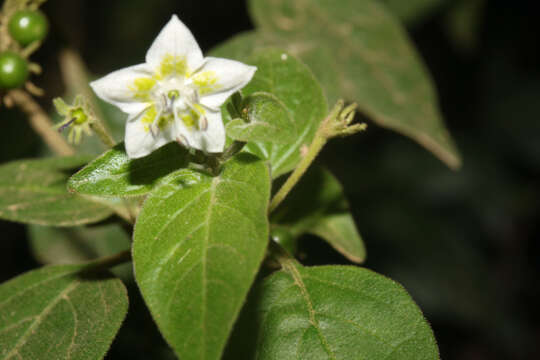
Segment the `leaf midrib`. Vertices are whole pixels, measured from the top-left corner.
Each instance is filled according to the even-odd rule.
[[[328,341],[324,335],[321,330],[320,325],[316,317],[316,313],[313,306],[309,293],[302,279],[302,277],[293,261],[294,260],[287,260],[282,263],[284,271],[290,274],[298,288],[299,288],[307,306],[310,322],[317,332],[319,338],[323,347],[332,360],[337,360],[336,356],[330,347]]]
[[[211,185],[209,190],[210,194],[210,198],[209,202],[208,209],[205,220],[207,225],[203,245],[202,272],[202,284],[203,282],[201,298],[202,297],[201,303],[202,307],[201,315],[202,321],[201,327],[202,326],[203,334],[207,333],[206,332],[207,326],[206,322],[207,295],[207,266],[208,246],[210,235],[210,227],[213,207],[216,200],[215,198],[217,185],[219,184],[221,178],[217,177],[212,180]],[[202,335],[202,346],[201,359],[205,359],[206,355],[206,336]]]

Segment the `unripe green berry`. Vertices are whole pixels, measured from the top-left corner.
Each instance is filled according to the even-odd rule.
[[[70,114],[72,119],[76,119],[74,120],[74,124],[79,125],[81,125],[88,121],[88,117],[83,109],[79,107],[72,110]]]
[[[8,89],[15,88],[22,86],[26,80],[29,72],[28,68],[28,64],[26,60],[16,53],[9,51],[0,54],[0,88],[4,89]]]
[[[44,39],[48,32],[48,22],[46,17],[42,12],[33,10],[19,10],[9,19],[8,28],[11,37],[17,41],[20,45],[25,46],[35,41],[40,41]]]

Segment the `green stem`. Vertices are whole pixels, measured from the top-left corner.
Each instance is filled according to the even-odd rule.
[[[219,162],[222,164],[224,163],[236,154],[242,150],[242,148],[248,143],[241,141],[237,141],[235,140],[223,153],[219,158]]]
[[[114,139],[110,134],[103,124],[101,120],[96,117],[92,123],[90,125],[92,129],[93,129],[100,139],[104,145],[110,148],[115,147],[116,143]]]
[[[293,172],[272,199],[269,208],[269,213],[273,212],[280,204],[305,173],[329,139],[339,136],[347,136],[366,129],[366,124],[357,124],[351,125],[357,104],[352,104],[344,108],[344,104],[343,100],[339,100],[330,113],[321,123],[307,152],[301,160]]]
[[[271,258],[278,263],[282,268],[286,268],[291,265],[293,266],[297,263],[296,259],[289,254],[281,245],[274,241],[275,240],[270,239],[268,249]]]
[[[328,139],[325,133],[325,126],[323,122],[317,131],[313,140],[305,156],[301,160],[293,172],[272,199],[269,208],[269,213],[273,212],[280,204],[304,174],[327,142]]]

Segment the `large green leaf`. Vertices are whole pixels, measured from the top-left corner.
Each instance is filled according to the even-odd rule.
[[[252,142],[247,145],[247,149],[253,153],[265,159],[270,160],[273,178],[292,170],[301,159],[301,149],[310,145],[319,124],[328,112],[327,105],[321,87],[308,68],[294,57],[277,50],[266,49],[253,55],[244,61],[258,67],[257,71],[251,81],[242,91],[245,96],[262,91],[270,93],[280,100],[285,106],[293,119],[296,130],[296,141],[291,144],[276,144],[272,142]]]
[[[152,191],[145,203],[135,227],[133,256],[136,278],[144,298],[163,335],[181,359],[219,359],[227,338],[263,257],[268,240],[268,227],[267,212],[270,190],[270,177],[266,163],[250,154],[241,153],[226,163],[222,173],[214,178],[202,174],[198,182],[187,181],[172,174],[158,187]]]
[[[341,98],[359,103],[359,110],[381,126],[389,128],[412,138],[432,152],[453,169],[460,166],[460,159],[454,144],[444,124],[438,108],[438,102],[434,87],[427,71],[398,20],[375,0],[345,0],[337,2],[332,0],[300,0],[296,1],[276,0],[251,0],[251,11],[260,29],[255,33],[245,33],[216,49],[212,54],[227,55],[245,61],[255,49],[267,46],[279,46],[306,62],[323,85],[330,104]]]
[[[242,118],[237,118],[232,120],[227,123],[226,130],[227,136],[235,140],[246,141],[270,142],[284,144],[290,144],[295,142],[297,137],[296,126],[288,110],[282,102],[272,94],[263,92],[260,92],[252,94],[243,100],[241,111],[246,119]]]
[[[5,360],[67,359],[88,360],[102,358],[109,347],[127,312],[128,302],[126,290],[120,280],[108,276],[81,272],[86,265],[61,265],[47,267],[26,273],[0,285],[0,359]]]
[[[46,227],[37,225],[29,225],[28,230],[30,246],[35,257],[38,261],[44,264],[65,264],[80,263],[116,254],[122,251],[129,249],[131,244],[129,237],[119,224],[105,224],[96,226],[85,226],[65,228]],[[124,279],[131,279],[131,264],[126,263],[119,266],[112,270],[114,274]]]
[[[298,237],[305,233],[311,233],[321,237],[350,260],[356,262],[364,262],[366,255],[365,247],[360,235],[357,230],[352,217],[348,209],[348,204],[343,192],[343,188],[336,178],[328,171],[320,167],[312,167],[307,172],[286,199],[272,215],[271,219],[272,223],[287,227],[291,232],[293,236]]]
[[[13,221],[52,226],[72,226],[96,222],[109,216],[113,213],[110,208],[88,199],[68,193],[66,189],[66,183],[71,171],[82,166],[89,160],[85,157],[67,157],[63,158],[50,158],[35,160],[23,160],[13,162],[0,166],[0,218]]]
[[[125,151],[123,142],[100,156],[70,178],[67,186],[72,191],[82,194],[104,196],[130,196],[143,195],[149,192],[161,178],[177,169],[186,167],[188,163],[188,152],[175,143],[171,143],[162,147],[145,157],[137,159],[129,159]]]
[[[231,340],[227,358],[234,359],[286,360],[291,359],[326,359],[355,360],[359,359],[382,360],[435,360],[439,358],[437,346],[432,331],[416,304],[401,286],[393,281],[369,270],[350,266],[336,266],[306,267],[290,262],[284,269],[270,276],[253,293]],[[258,344],[248,348],[249,344]]]

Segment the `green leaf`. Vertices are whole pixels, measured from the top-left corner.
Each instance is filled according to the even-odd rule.
[[[13,359],[29,360],[42,359],[75,359],[79,360],[102,359],[108,349],[126,314],[128,306],[128,300],[126,290],[120,280],[111,277],[105,274],[100,275],[80,272],[88,265],[64,265],[46,267],[26,273],[0,285],[0,360]]]
[[[198,182],[186,182],[172,174],[150,194],[144,205],[135,227],[133,256],[136,278],[144,298],[163,335],[181,359],[219,359],[228,336],[264,255],[269,235],[267,213],[270,190],[270,177],[266,163],[247,153],[241,153],[226,163],[222,172],[218,177],[201,176]]]
[[[265,279],[262,285],[253,292],[232,337],[228,353],[240,350],[235,347],[242,343],[242,351],[227,358],[270,360],[307,359],[434,360],[439,359],[437,345],[430,327],[417,306],[406,291],[397,283],[369,270],[350,266],[335,266],[305,267],[291,262],[280,271]],[[258,344],[250,349],[244,344]]]
[[[413,139],[433,153],[452,168],[459,168],[461,161],[454,144],[444,124],[438,108],[438,101],[432,81],[420,57],[412,45],[402,25],[376,0],[346,0],[338,2],[327,0],[303,0],[291,2],[283,1],[251,0],[251,11],[260,29],[255,33],[245,33],[217,49],[213,54],[230,53],[240,60],[246,60],[254,49],[270,46],[282,47],[290,53],[299,57],[308,64],[324,87],[328,100],[332,104],[340,98],[358,102],[359,110],[379,125],[396,131]]]
[[[308,232],[318,236],[325,240],[339,252],[353,262],[358,263],[364,262],[366,257],[366,252],[364,244],[356,228],[353,217],[349,212],[344,213],[328,214],[321,218]]]
[[[110,256],[129,249],[131,244],[128,236],[119,224],[106,224],[97,226],[64,228],[57,228],[32,225],[28,226],[28,232],[31,250],[37,260],[44,264],[75,264],[92,260],[103,257]],[[125,280],[131,278],[131,264],[126,263],[114,268],[111,272]]]
[[[257,48],[264,44],[261,34],[257,31],[245,31],[234,36],[212,49],[209,53],[211,56],[218,57],[235,59],[243,61],[247,60]]]
[[[263,92],[258,92],[249,96],[242,102],[242,110],[249,122],[239,118],[229,121],[226,126],[226,132],[228,136],[235,140],[250,142],[269,142],[283,144],[287,144],[294,143],[297,137],[296,128],[295,124],[288,110],[282,102],[272,94]]]
[[[327,104],[319,84],[308,68],[294,57],[274,49],[267,49],[256,53],[244,61],[258,67],[257,71],[251,81],[242,91],[245,96],[263,91],[272,94],[284,104],[293,120],[296,128],[296,141],[291,144],[276,144],[272,142],[253,142],[246,145],[247,150],[262,158],[270,160],[272,177],[275,178],[294,169],[301,157],[301,149],[310,145],[319,124],[328,112]]]
[[[125,151],[123,142],[103,154],[71,177],[68,182],[68,190],[82,194],[102,196],[130,196],[143,195],[149,192],[161,178],[177,169],[186,167],[188,163],[188,152],[175,143],[171,143],[162,147],[145,157],[137,159],[129,159]]]
[[[353,218],[348,210],[349,206],[340,183],[329,171],[319,167],[311,167],[281,205],[271,216],[272,223],[287,227],[292,232],[293,236],[298,237],[306,233],[314,234],[322,238],[351,261],[359,263],[365,261],[366,251],[362,239],[356,228]]]
[[[111,215],[112,211],[110,208],[86,198],[68,193],[66,189],[66,182],[73,169],[79,168],[89,160],[85,157],[66,157],[62,158],[48,158],[36,160],[26,160],[16,161],[0,166],[0,218],[19,222],[51,226],[75,226],[99,221]]]

